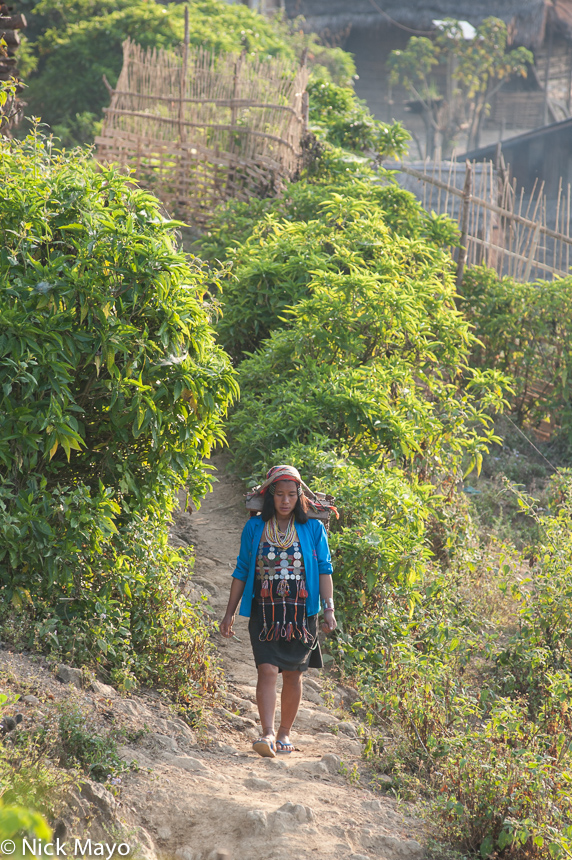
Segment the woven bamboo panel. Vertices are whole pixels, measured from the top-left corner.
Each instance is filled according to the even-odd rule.
[[[490,162],[477,163],[445,162],[425,162],[417,167],[401,163],[399,169],[409,180],[398,179],[401,184],[416,195],[426,210],[449,215],[458,222],[462,232],[461,244],[467,250],[462,265],[485,265],[496,270],[500,276],[509,276],[520,282],[568,277],[572,269],[572,190],[569,184],[565,189],[560,182],[554,213],[549,222],[549,212],[543,184],[536,182],[531,192],[526,194],[504,168],[499,173]]]
[[[300,159],[300,141],[305,129],[305,90],[309,73],[304,64],[295,69],[276,58],[254,59],[238,55],[215,56],[203,49],[185,49],[179,54],[162,50],[144,50],[127,39],[123,46],[123,68],[107,109],[101,135],[96,138],[99,160],[131,169],[140,183],[157,194],[171,212],[189,223],[204,225],[214,208],[231,197],[246,200],[251,197],[272,194],[297,172]]]

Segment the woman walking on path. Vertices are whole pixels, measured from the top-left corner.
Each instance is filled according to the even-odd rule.
[[[263,496],[262,515],[251,518],[244,527],[226,611],[219,627],[224,638],[232,638],[235,612],[240,601],[240,615],[249,617],[249,632],[258,674],[257,701],[263,735],[252,745],[260,755],[274,757],[276,752],[290,753],[293,749],[289,736],[302,697],[302,673],[309,668],[322,668],[322,661],[318,640],[317,619],[321,598],[324,604],[325,624],[330,633],[337,627],[334,612],[331,559],[325,528],[318,519],[308,519],[308,503],[304,494],[300,474],[294,467],[282,465],[271,468],[259,491]],[[280,727],[275,735],[276,682],[279,671],[283,674]]]

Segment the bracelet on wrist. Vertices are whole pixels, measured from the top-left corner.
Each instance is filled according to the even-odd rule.
[[[334,610],[334,602],[333,598],[326,598],[322,600],[323,604],[323,607],[324,611],[329,610],[335,611]]]

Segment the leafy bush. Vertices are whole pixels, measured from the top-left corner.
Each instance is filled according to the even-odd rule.
[[[69,704],[63,706],[59,718],[58,742],[61,766],[65,768],[78,768],[95,781],[104,782],[113,778],[128,769],[127,764],[118,756],[116,735],[110,730],[100,735],[96,726],[91,724],[78,706]]]
[[[432,807],[439,836],[464,851],[488,857],[504,850],[509,857],[566,857],[572,828],[572,805],[568,787],[572,773],[572,757],[568,748],[572,736],[567,704],[571,681],[568,671],[527,673],[526,659],[519,662],[529,683],[517,689],[509,683],[514,676],[507,664],[507,636],[519,640],[521,656],[538,659],[539,642],[523,626],[512,637],[517,609],[510,590],[518,587],[519,559],[502,559],[476,542],[467,544],[447,571],[427,568],[419,581],[409,584],[385,578],[382,590],[384,601],[376,610],[364,602],[361,619],[339,634],[333,649],[339,665],[358,685],[365,714],[383,731],[383,742],[376,744],[374,734],[367,748],[368,757],[384,773],[391,773],[396,790],[405,795],[421,794]],[[561,635],[570,628],[563,619]],[[565,609],[567,597],[562,594],[561,610]]]
[[[23,833],[30,838],[34,837],[49,842],[52,837],[52,831],[43,817],[38,813],[23,806],[11,804],[4,804],[0,797],[0,837],[1,841],[18,837]],[[19,860],[25,856],[22,841],[19,837],[17,846],[17,853],[11,855]]]
[[[499,686],[505,694],[525,697],[530,715],[536,722],[549,721],[554,732],[559,728],[572,729],[572,722],[567,714],[567,706],[563,707],[572,689],[572,603],[572,531],[570,527],[570,517],[572,513],[572,484],[569,472],[560,474],[551,482],[561,496],[561,500],[552,515],[540,515],[528,499],[519,493],[518,501],[538,522],[541,537],[531,564],[530,574],[511,584],[511,594],[518,607],[519,626],[496,657]]]
[[[363,202],[374,208],[392,233],[404,234],[410,238],[424,237],[437,244],[457,244],[457,230],[452,220],[428,215],[418,204],[413,195],[401,188],[391,180],[391,172],[382,170],[374,171],[364,160],[350,164],[344,162],[338,150],[334,163],[338,175],[305,177],[296,182],[289,183],[279,198],[253,199],[247,202],[232,200],[216,211],[210,221],[208,230],[200,240],[201,255],[207,259],[232,261],[235,268],[244,264],[248,258],[243,252],[248,246],[246,241],[254,235],[264,238],[268,232],[263,223],[267,215],[281,222],[316,221],[323,217],[322,204],[334,195]],[[224,286],[223,302],[232,284],[232,278]],[[229,299],[227,311],[232,311],[232,303]]]
[[[376,747],[374,736],[368,746],[368,757],[385,773],[391,772],[397,789],[406,793],[422,793],[431,805],[441,834],[462,850],[488,857],[503,851],[510,857],[567,857],[572,839],[572,800],[569,789],[572,773],[572,722],[569,715],[571,622],[569,613],[572,537],[570,523],[572,488],[569,475],[561,473],[553,481],[554,512],[539,516],[524,496],[517,496],[530,515],[535,516],[542,536],[528,577],[517,554],[482,546],[470,525],[465,537],[458,540],[456,554],[447,570],[431,565],[412,583],[386,575],[376,589],[384,601],[364,600],[361,620],[355,616],[333,646],[339,664],[357,683],[372,724],[383,726],[384,742]]]
[[[572,759],[563,745],[555,742],[553,735],[530,720],[518,702],[499,699],[491,710],[482,728],[459,734],[448,742],[446,755],[435,764],[440,774],[434,774],[432,781],[437,789],[435,811],[450,837],[461,848],[486,858],[504,850],[512,856],[567,857],[572,845],[572,806],[568,788],[571,776]]]
[[[572,422],[568,384],[572,374],[572,278],[529,284],[518,283],[508,278],[499,278],[494,271],[479,266],[465,273],[459,307],[474,327],[478,340],[472,349],[472,363],[477,366],[499,368],[515,380],[515,396],[512,407],[518,421],[537,426],[541,421],[549,419],[564,428],[564,435],[569,439]]]
[[[247,213],[235,206],[231,210],[240,237],[242,228],[247,237],[227,250],[227,259],[232,262],[232,268],[223,283],[223,317],[217,327],[221,342],[236,359],[255,349],[275,329],[290,324],[285,317],[286,309],[312,293],[320,282],[328,276],[347,276],[350,283],[354,272],[360,276],[383,277],[389,282],[401,265],[421,284],[425,270],[439,280],[450,267],[450,256],[438,250],[439,245],[450,241],[455,234],[451,222],[426,216],[410,195],[392,185],[380,187],[363,180],[345,184],[337,188],[332,182],[302,183],[291,187],[289,196],[273,205],[253,228],[242,224]],[[221,230],[217,235],[212,231],[206,254],[215,255],[223,249],[212,242],[227,237]],[[403,223],[408,227],[407,238],[401,235]],[[393,300],[399,304],[398,289]],[[440,284],[436,290],[442,296]]]
[[[287,313],[287,328],[274,331],[240,367],[242,402],[230,420],[235,463],[242,472],[292,442],[310,443],[316,433],[345,445],[352,455],[374,455],[380,461],[412,462],[419,475],[434,475],[441,469],[452,470],[466,451],[477,464],[493,435],[486,410],[502,406],[502,378],[491,371],[484,374],[467,370],[461,375],[471,339],[467,326],[454,307],[449,257],[426,241],[391,236],[379,213],[365,204],[336,195],[322,204],[322,221],[270,224],[266,244],[248,242],[249,260],[247,271],[258,277],[260,256],[274,257],[274,280],[290,289],[290,299],[300,299]],[[282,296],[271,288],[254,303],[248,280],[239,282],[240,294],[221,324],[222,341],[234,352],[238,338],[257,337],[284,311]]]
[[[184,665],[198,685],[207,678],[206,630],[178,593],[182,558],[166,547],[166,529],[175,490],[186,485],[196,498],[209,486],[202,458],[222,436],[221,422],[227,405],[237,389],[227,357],[214,343],[205,297],[208,275],[197,261],[189,261],[174,246],[173,224],[162,217],[158,201],[112,170],[98,171],[85,154],[61,155],[36,134],[21,143],[6,144],[0,155],[1,183],[0,228],[6,240],[0,252],[0,379],[4,420],[0,448],[0,576],[5,623],[14,609],[27,617],[31,628],[19,621],[19,637],[43,630],[42,641],[81,660],[95,659],[119,673],[132,671],[146,677]],[[196,640],[204,658],[193,665],[187,651]]]
[[[78,154],[68,159],[49,149],[39,137],[31,137],[23,144],[3,150],[0,163],[3,188],[0,221],[6,240],[0,255],[0,272],[4,295],[1,330],[3,406],[7,416],[0,448],[2,475],[17,491],[27,482],[45,477],[50,491],[65,471],[97,493],[100,481],[120,491],[132,507],[144,496],[158,498],[190,477],[197,479],[199,492],[205,487],[200,457],[221,436],[220,416],[235,388],[225,355],[212,342],[208,317],[200,303],[207,281],[205,273],[172,247],[172,224],[161,217],[158,201],[111,170],[98,172],[88,159]]]
[[[309,102],[310,107],[309,118],[320,138],[335,146],[354,151],[369,151],[374,154],[378,153],[384,157],[401,154],[407,141],[411,139],[409,132],[398,122],[388,125],[375,119],[363,100],[356,98],[355,93],[350,88],[340,86],[330,80],[323,78],[314,78],[308,86]]]

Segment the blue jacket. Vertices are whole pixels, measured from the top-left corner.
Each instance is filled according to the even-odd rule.
[[[319,579],[320,574],[332,574],[332,563],[325,528],[318,519],[310,519],[304,524],[296,523],[296,530],[298,535],[304,563],[308,597],[306,602],[307,616],[317,615],[320,608]],[[252,600],[254,596],[255,567],[259,544],[265,524],[260,516],[249,518],[242,532],[240,549],[233,577],[246,583],[241,602],[239,614],[246,617],[250,616]]]

